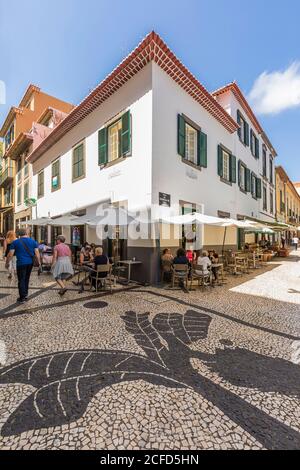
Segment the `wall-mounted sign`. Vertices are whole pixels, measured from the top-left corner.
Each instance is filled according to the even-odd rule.
[[[161,206],[170,207],[171,205],[171,198],[170,194],[163,193],[159,192],[159,205]]]

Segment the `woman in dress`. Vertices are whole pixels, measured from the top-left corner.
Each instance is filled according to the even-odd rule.
[[[7,234],[6,238],[4,241],[4,245],[3,249],[4,257],[5,259],[7,257],[10,250],[11,243],[15,240],[16,240],[16,233],[13,231],[8,231]],[[15,256],[10,260],[8,270],[8,279],[12,279],[16,274],[16,258]]]
[[[65,237],[61,235],[57,239],[57,243],[54,249],[52,271],[53,275],[56,281],[61,288],[59,292],[60,296],[64,295],[67,290],[66,285],[66,280],[74,275],[74,271],[72,266],[71,257],[71,251],[68,245],[65,244]]]

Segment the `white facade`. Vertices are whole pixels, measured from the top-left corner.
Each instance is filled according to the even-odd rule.
[[[221,179],[218,173],[218,146],[222,145],[231,154],[242,160],[251,171],[261,178],[261,159],[255,159],[249,149],[240,142],[237,132],[232,133],[178,84],[155,62],[151,61],[93,111],[89,114],[40,156],[33,164],[32,196],[37,198],[37,217],[55,217],[85,209],[88,215],[96,215],[97,205],[102,202],[107,201],[124,205],[131,210],[159,204],[159,193],[170,195],[171,205],[176,205],[179,213],[181,204],[187,204],[208,215],[217,216],[223,214],[235,218],[247,216],[267,220],[273,217],[269,212],[262,210],[262,199],[253,198],[250,192],[242,192],[239,187],[237,174],[236,181],[228,184]],[[103,167],[98,165],[99,139],[99,130],[111,124],[126,111],[130,111],[131,119],[131,151],[129,155]],[[188,163],[178,152],[178,115],[183,115],[207,135],[207,166],[201,167]],[[76,182],[72,182],[72,161],[73,147],[80,142],[84,142],[85,164],[85,175]],[[220,228],[205,227],[196,235],[202,246],[220,247],[223,242],[224,229]],[[236,121],[238,104],[231,93],[220,96],[219,102]],[[60,158],[60,188],[54,191],[51,187],[52,163]],[[127,246],[143,249],[157,250],[156,240],[129,240]],[[237,230],[232,228],[227,231],[226,246],[237,246]],[[38,198],[37,189],[37,175],[44,170],[44,196]],[[179,242],[178,237],[173,234],[167,242],[160,241],[158,248],[163,246],[178,247]],[[89,242],[97,242],[96,231],[89,227],[86,237]],[[63,232],[70,243],[70,228],[64,227]],[[269,182],[266,181],[269,196],[270,191]],[[274,213],[275,211],[275,189],[274,191]]]

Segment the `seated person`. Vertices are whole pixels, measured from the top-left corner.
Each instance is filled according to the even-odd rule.
[[[176,257],[173,260],[173,264],[189,264],[189,261],[186,255],[186,251],[182,248],[179,248],[177,251]]]
[[[203,250],[197,260],[197,266],[202,266],[203,270],[203,271],[196,270],[197,275],[198,274],[202,274],[207,275],[209,274],[208,266],[209,268],[212,264],[212,263],[208,256],[208,252],[204,250]]]
[[[172,254],[170,249],[167,248],[163,250],[163,253],[161,257],[161,261],[168,261],[172,262],[174,258]]]
[[[80,265],[84,265],[85,264],[90,263],[94,260],[93,259],[91,248],[89,245],[83,247],[80,253],[80,256],[79,261]]]
[[[219,269],[216,267],[214,267],[214,264],[218,264],[219,262],[219,257],[218,253],[214,252],[212,258],[211,257],[212,267],[212,271],[214,278],[215,281],[218,281],[218,275]]]
[[[173,260],[173,265],[186,265],[190,266],[190,263],[186,255],[186,251],[182,248],[178,248],[176,256]],[[179,284],[180,288],[184,286],[183,280],[180,279]]]
[[[103,247],[99,247],[95,249],[94,266],[95,271],[97,271],[97,266],[101,265],[105,265],[109,264],[109,260],[107,256],[103,254]],[[91,273],[91,282],[93,287],[96,288],[96,272]],[[103,278],[107,277],[107,273],[103,272],[104,273],[99,272],[101,273],[98,273],[98,278]]]

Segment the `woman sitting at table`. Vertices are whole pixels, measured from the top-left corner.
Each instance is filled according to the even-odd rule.
[[[109,264],[109,260],[107,256],[103,254],[103,247],[99,247],[95,249],[94,266],[94,270],[97,271],[97,266],[101,265],[105,265]],[[96,278],[97,274],[94,271],[91,275],[91,281],[92,285],[96,290]],[[101,271],[98,275],[98,279],[100,278],[104,278],[108,275],[107,274],[106,272],[101,273]]]
[[[81,266],[85,264],[91,263],[93,260],[93,258],[91,248],[88,244],[87,246],[83,247],[80,253],[80,255],[79,262]]]
[[[209,273],[208,267],[209,267],[213,264],[208,256],[208,252],[204,250],[203,250],[197,260],[197,266],[202,266],[202,271],[196,271],[197,274],[201,274],[208,275]]]

